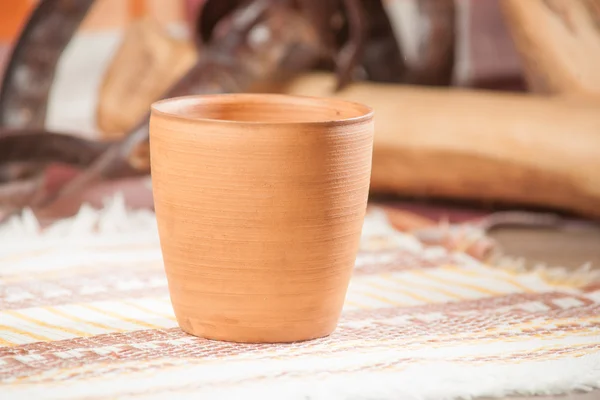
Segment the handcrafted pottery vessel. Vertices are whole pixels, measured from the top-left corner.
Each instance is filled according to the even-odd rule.
[[[333,99],[268,94],[227,94],[173,98],[153,103],[150,124],[150,145],[153,191],[162,251],[171,299],[178,323],[185,332],[210,339],[240,342],[290,342],[327,336],[335,329],[342,308],[357,252],[366,209],[370,177],[374,127],[372,110],[364,105]]]

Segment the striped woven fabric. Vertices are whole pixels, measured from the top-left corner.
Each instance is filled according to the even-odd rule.
[[[7,399],[205,398],[368,399],[434,399],[519,393],[561,393],[574,389],[589,389],[600,385],[600,285],[577,286],[559,280],[551,281],[539,271],[519,272],[488,266],[463,253],[451,253],[440,247],[426,247],[412,236],[394,229],[381,208],[371,207],[366,218],[360,251],[339,328],[328,338],[286,345],[247,345],[209,341],[184,334],[177,326],[169,300],[153,214],[145,211],[126,212],[122,203],[114,202],[101,212],[83,208],[78,216],[41,231],[30,215],[0,227],[0,395]]]

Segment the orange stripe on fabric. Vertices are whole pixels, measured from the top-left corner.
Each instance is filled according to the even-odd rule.
[[[15,254],[11,254],[11,255],[0,258],[0,263],[14,263],[20,261],[29,259],[32,257],[39,256],[50,252],[51,250],[50,248],[38,249],[40,250],[22,252]]]
[[[369,286],[380,290],[384,290],[392,292],[396,294],[399,293],[402,295],[407,295],[405,296],[413,298],[416,300],[430,302],[432,302],[432,300],[410,293],[410,295],[400,291],[395,287],[388,287],[372,282],[365,282],[364,284]],[[404,303],[394,302],[394,305],[403,306],[409,306],[414,305],[409,303]],[[424,299],[425,300],[420,300],[420,299]]]
[[[76,329],[69,328],[51,324],[45,322],[29,316],[23,314],[16,311],[6,310],[4,313],[12,316],[16,318],[31,322],[32,323],[44,327],[60,331],[62,332],[74,334],[74,335],[84,337],[93,336],[93,334],[86,332],[80,331]]]
[[[506,282],[527,293],[534,293],[535,291],[525,286],[514,279],[506,276],[501,276],[500,274],[492,273],[487,277],[491,276],[496,279]],[[486,275],[479,273],[475,271],[466,270],[452,265],[448,265],[440,268],[448,271],[462,275],[474,277],[486,277]]]
[[[106,330],[110,332],[125,332],[125,330],[117,328],[112,327],[104,324],[92,321],[85,320],[56,309],[52,307],[45,307],[44,309],[54,314],[71,320],[76,322],[83,323],[102,329]]]
[[[0,347],[9,347],[16,346],[17,344],[13,342],[11,342],[7,340],[0,338]]]
[[[452,298],[459,300],[464,300],[465,298],[457,294],[444,289],[429,285],[419,283],[411,282],[415,286],[421,288],[425,290],[432,291],[446,296]],[[389,276],[389,279],[404,284],[405,282],[401,279],[397,277]]]
[[[13,333],[25,336],[27,336],[38,341],[45,341],[43,342],[53,341],[53,339],[40,335],[26,331],[8,326],[4,325],[0,325],[0,330],[2,330]]]
[[[119,320],[142,326],[153,329],[161,329],[161,327],[151,324],[147,323],[143,321],[132,318],[125,317],[116,313],[109,311],[87,304],[80,305],[89,309],[108,316],[119,319]]]
[[[411,292],[404,289],[400,289],[396,287],[393,288],[389,288],[401,294],[414,299],[415,300],[427,303],[431,303],[434,301],[433,300],[422,296]],[[389,274],[385,274],[380,277],[388,281],[393,281],[395,284],[403,282],[397,278],[393,277]]]
[[[162,317],[168,319],[172,320],[176,320],[176,318],[170,315],[168,315],[154,311],[143,306],[141,306],[130,301],[123,301],[123,303],[144,312]]]
[[[410,272],[419,275],[431,280],[443,283],[447,285],[453,285],[462,287],[488,295],[494,296],[504,294],[503,292],[499,292],[495,291],[482,287],[472,284],[464,282],[458,282],[454,280],[449,280],[445,278],[441,278],[434,275],[428,272],[422,270],[418,271],[414,270]]]
[[[365,291],[360,290],[356,290],[357,293],[364,296],[377,300],[390,305],[399,306],[406,306],[406,304],[398,303],[387,298],[382,296]]]
[[[345,304],[358,308],[363,309],[367,309],[370,308],[363,305],[349,300],[345,300]]]

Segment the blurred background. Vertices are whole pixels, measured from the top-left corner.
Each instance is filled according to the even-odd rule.
[[[143,138],[149,104],[160,98],[199,93],[258,91],[337,96],[367,103],[376,109],[377,127],[373,163],[372,198],[429,218],[457,220],[508,209],[557,213],[571,219],[590,222],[600,217],[600,123],[597,98],[600,91],[600,2],[596,0],[281,0],[81,0],[0,0],[0,69],[4,76],[0,101],[0,136],[10,139],[0,143],[0,204],[5,217],[25,207],[32,207],[41,219],[50,221],[74,215],[85,202],[101,208],[105,197],[122,192],[129,207],[153,208],[147,152]],[[515,223],[529,228],[497,233],[516,254],[543,254],[548,261],[575,264],[598,258],[600,237],[595,230],[549,230],[527,219]],[[139,136],[108,173],[37,209],[35,199],[58,192],[93,164],[110,144],[125,141],[137,131]],[[55,133],[81,139],[74,148],[57,144]],[[553,256],[551,242],[573,247]]]
[[[73,130],[76,126],[78,133],[87,135],[102,134],[102,127],[97,126],[96,115],[99,87],[106,71],[127,34],[133,35],[135,23],[144,20],[148,24],[155,23],[164,34],[181,41],[192,41],[194,28],[206,0],[95,0],[62,57],[51,93],[50,102],[58,101],[70,108],[68,113],[50,112],[47,117],[48,129]],[[444,35],[452,35],[452,52],[444,62],[452,62],[451,75],[446,79],[440,79],[434,83],[468,87],[508,90],[525,90],[519,58],[507,29],[497,0],[456,0],[453,12],[456,25],[448,28]],[[422,31],[426,23],[416,9],[417,0],[384,0],[383,4],[405,58],[406,64],[418,64],[420,60],[413,54],[428,33]],[[0,5],[0,68],[4,66],[12,46],[39,0],[1,0]],[[366,2],[378,2],[381,0],[369,0]]]

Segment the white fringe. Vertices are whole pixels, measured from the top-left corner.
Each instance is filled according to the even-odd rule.
[[[252,362],[225,363],[221,366],[215,364],[208,366],[192,363],[155,374],[150,371],[124,375],[112,375],[94,382],[74,380],[65,380],[50,393],[41,385],[24,384],[7,386],[5,395],[12,399],[55,399],[72,400],[84,398],[107,398],[157,400],[170,398],[183,399],[212,399],[229,400],[246,399],[281,400],[447,400],[485,398],[502,398],[506,396],[561,395],[574,392],[588,392],[600,387],[600,359],[597,352],[585,356],[537,362],[527,361],[510,363],[471,365],[453,362],[428,362],[423,359],[423,365],[412,365],[395,371],[371,373],[347,373],[327,376],[322,379],[279,379],[252,381],[253,372],[247,371]],[[211,382],[220,382],[230,380],[236,376],[248,376],[248,383],[228,386],[211,387]],[[274,364],[271,369],[287,370],[275,361],[264,360],[264,365]],[[314,358],[304,368],[322,370]]]
[[[210,388],[210,381],[230,377],[238,364],[227,365],[227,371],[219,372],[217,366],[195,365],[186,360],[184,374],[181,369],[167,370],[158,375],[147,372],[119,377],[111,375],[102,385],[93,385],[86,381],[68,380],[60,383],[60,389],[51,394],[41,385],[13,385],[5,387],[2,393],[10,398],[35,398],[74,399],[83,397],[160,399],[174,396],[181,399],[211,398],[312,399],[352,400],[365,399],[411,399],[416,400],[468,398],[488,396],[563,394],[574,390],[587,391],[600,387],[600,355],[592,350],[588,355],[543,361],[522,360],[522,362],[474,365],[436,360],[438,352],[431,348],[431,354],[423,354],[422,365],[412,365],[387,373],[346,375],[341,378],[332,375],[323,380],[302,382],[298,380],[278,381],[272,384],[260,382],[219,390]],[[0,242],[6,249],[20,242],[23,247],[41,243],[64,242],[66,238],[88,239],[126,235],[155,235],[157,231],[154,212],[147,210],[127,210],[123,196],[117,195],[106,202],[105,207],[98,210],[85,204],[74,217],[63,220],[43,229],[30,210],[0,226]],[[550,268],[540,265],[530,269],[520,260],[512,260],[506,257],[498,262],[499,267],[522,273],[535,271],[563,282],[599,277],[600,272],[591,270],[588,264],[575,273],[562,268]],[[374,223],[366,225],[365,232],[368,236],[377,236],[389,233],[385,224]],[[406,356],[402,348],[385,354],[393,363],[397,357]],[[313,368],[327,362],[326,358],[315,364],[313,359],[305,368]],[[515,345],[498,340],[497,346],[506,346],[509,352]],[[418,251],[417,241],[405,244]],[[191,391],[177,391],[187,385],[193,386]],[[415,239],[407,235],[397,234],[398,238]],[[375,212],[370,217],[376,220],[382,215]],[[76,245],[77,240],[70,240],[68,245]],[[457,357],[464,353],[457,348]],[[598,339],[588,336],[590,342]],[[239,368],[245,368],[240,359]],[[207,384],[201,385],[198,377]],[[282,368],[279,363],[272,368]]]
[[[105,200],[103,209],[96,209],[86,204],[82,205],[78,213],[73,217],[60,220],[43,229],[31,210],[25,209],[21,215],[13,217],[0,226],[0,242],[4,246],[11,242],[23,244],[23,240],[33,243],[43,241],[74,238],[80,239],[93,237],[98,238],[116,234],[123,235],[157,235],[157,226],[154,212],[145,209],[137,210],[127,210],[123,194],[117,194]],[[494,267],[521,274],[535,273],[541,276],[546,280],[557,285],[576,287],[600,281],[600,269],[593,269],[591,264],[587,263],[576,269],[568,269],[563,267],[541,264],[529,265],[521,258],[511,257],[499,252],[488,263]],[[381,220],[386,218],[384,213],[376,209],[371,209],[368,218],[374,223],[366,223],[363,232],[363,240],[369,240],[373,237],[384,237],[393,238],[391,246],[397,246],[400,240],[403,248],[424,252],[424,248],[416,238],[406,234],[390,234],[395,229],[389,224]]]
[[[157,231],[155,215],[151,210],[127,210],[124,198],[120,193],[113,197],[105,200],[105,206],[101,209],[95,209],[85,203],[75,216],[57,221],[47,227],[43,228],[31,210],[25,209],[20,216],[14,216],[0,226],[0,242],[5,243],[11,241],[65,238],[88,236],[99,236],[120,233],[146,233],[150,230]]]

